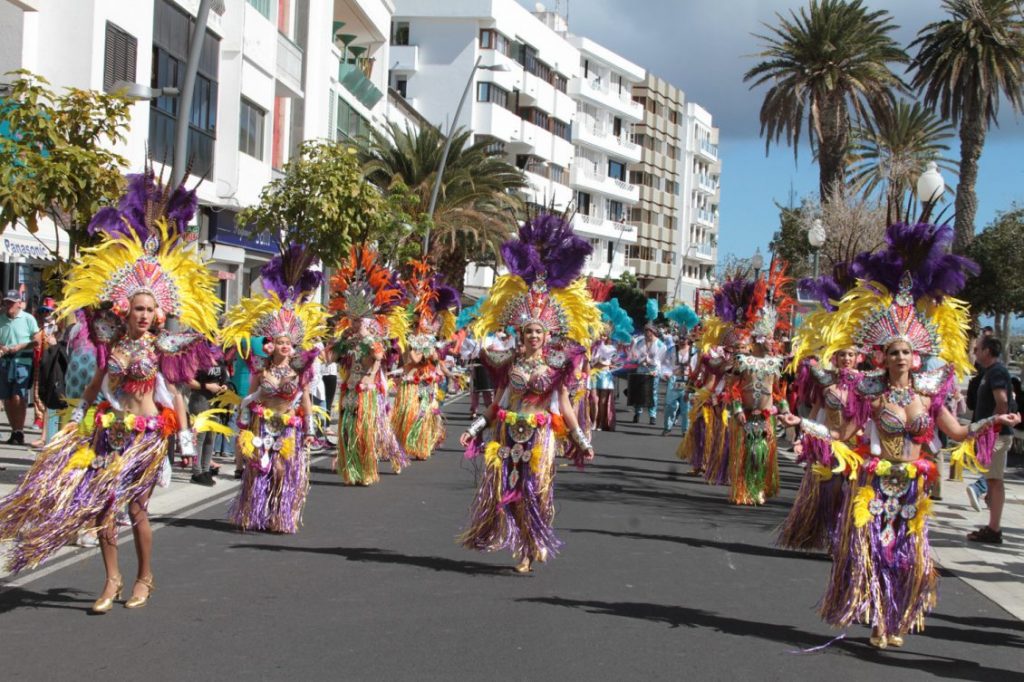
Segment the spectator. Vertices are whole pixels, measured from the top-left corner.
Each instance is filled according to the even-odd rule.
[[[321,359],[323,364],[321,374],[325,392],[325,409],[327,413],[327,419],[326,427],[323,432],[325,437],[325,444],[328,448],[334,446],[325,436],[331,435],[331,427],[330,427],[333,411],[334,400],[336,393],[338,378],[338,364],[331,355],[333,355],[325,347],[321,355]]]
[[[187,383],[191,391],[188,404],[189,414],[193,416],[210,409],[210,400],[228,391],[227,366],[223,358],[218,355],[218,360],[212,367],[200,369],[192,380]],[[206,486],[215,486],[215,470],[211,468],[214,446],[216,439],[214,432],[204,432],[196,434],[196,449],[199,454],[193,459],[191,482]]]
[[[660,380],[664,372],[663,366],[667,348],[664,342],[657,337],[656,328],[651,324],[647,324],[644,329],[643,335],[634,341],[630,353],[630,359],[637,363],[636,374],[651,375],[652,391],[649,397],[630,395],[630,401],[634,406],[634,414],[633,423],[638,423],[643,408],[646,403],[650,425],[655,425],[658,408],[658,396],[660,385]],[[631,391],[634,387],[635,383],[631,383]]]
[[[25,419],[32,381],[34,348],[38,342],[39,327],[34,317],[24,311],[21,293],[16,289],[8,290],[3,300],[4,311],[0,315],[0,399],[4,404],[11,430],[7,444],[23,445]]]
[[[1013,398],[1009,372],[1000,361],[1002,342],[993,335],[980,339],[977,357],[979,363],[984,369],[975,400],[976,408],[973,416],[975,421],[997,415],[1018,411]],[[1012,429],[1004,427],[999,434],[988,471],[985,475],[988,491],[986,498],[989,509],[989,523],[978,530],[967,535],[968,540],[976,542],[1002,544],[1001,517],[1005,500],[1005,491],[1003,478],[1008,452],[1013,441]]]
[[[690,340],[685,334],[685,329],[675,345],[674,350],[666,355],[666,359],[668,370],[664,428],[662,435],[670,435],[677,420],[681,427],[682,435],[685,435],[688,425],[689,392],[688,387],[690,374],[694,367],[697,355],[692,348]]]
[[[35,414],[34,425],[41,430],[40,438],[29,445],[34,448],[42,447],[49,438],[48,413],[56,414],[55,410],[64,406],[54,407],[47,405],[40,392],[44,375],[42,374],[44,353],[57,344],[58,325],[54,312],[56,304],[52,297],[46,297],[36,310],[35,315],[36,321],[41,330],[39,341],[34,350],[33,357],[33,398],[32,402]]]

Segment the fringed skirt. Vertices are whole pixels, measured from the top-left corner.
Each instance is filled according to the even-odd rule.
[[[694,392],[690,408],[691,420],[687,431],[676,451],[676,455],[680,460],[689,462],[694,472],[703,472],[705,468],[706,452],[705,440],[708,433],[713,411],[710,404],[710,392],[704,388]]]
[[[433,383],[402,382],[398,387],[392,412],[391,422],[397,442],[410,457],[417,460],[427,460],[435,448],[444,441],[446,433],[436,388]]]
[[[833,472],[836,462],[831,446],[828,442],[805,434],[802,440],[802,454],[796,461],[806,463],[805,472],[791,509],[779,531],[776,541],[777,546],[788,549],[807,551],[830,550],[845,500],[850,488],[856,488],[856,482],[849,480],[847,473],[851,470],[847,465],[839,472]]]
[[[530,415],[534,419],[501,410],[497,420],[495,438],[484,447],[484,467],[477,492],[471,507],[469,526],[458,540],[467,549],[484,551],[509,550],[515,555],[542,561],[555,553],[561,545],[553,530],[554,510],[554,458],[557,447],[557,433],[565,430],[559,417],[545,413]]]
[[[389,419],[385,395],[375,390],[342,392],[339,421],[338,438],[339,454],[338,469],[344,485],[372,485],[379,480],[377,465],[378,460],[390,461],[394,472],[399,474],[408,462],[407,456],[397,441]]]
[[[242,430],[239,435],[239,447],[244,458],[244,470],[238,495],[229,510],[229,521],[241,530],[265,531],[290,534],[296,533],[301,525],[303,511],[309,488],[309,458],[304,444],[305,434],[303,417],[290,412],[268,416],[253,412],[251,429]]]
[[[703,444],[704,450],[704,478],[710,485],[728,485],[730,480],[730,446],[732,435],[728,413],[723,406],[711,404],[710,409],[710,418],[706,422]]]
[[[15,490],[0,502],[0,541],[12,541],[5,566],[12,572],[34,567],[65,545],[75,541],[79,532],[99,529],[115,523],[116,512],[131,503],[146,497],[155,486],[166,456],[168,437],[177,431],[177,422],[172,411],[166,409],[160,417],[140,418],[130,414],[123,418],[102,408],[96,412],[91,410],[83,425],[97,423],[98,432],[72,425],[67,426],[44,448]]]
[[[931,513],[932,502],[928,494],[927,481],[937,475],[935,465],[925,460],[905,464],[873,458],[861,469],[857,491],[849,494],[837,527],[833,552],[833,565],[828,587],[819,608],[824,621],[835,627],[846,627],[856,622],[870,624],[882,636],[898,636],[923,629],[925,616],[936,605],[938,577],[931,555],[927,535],[927,518]]]
[[[763,503],[765,499],[779,493],[779,475],[774,416],[756,414],[748,416],[745,425],[737,419],[730,420],[729,465],[731,485],[730,500],[735,504],[751,505]]]

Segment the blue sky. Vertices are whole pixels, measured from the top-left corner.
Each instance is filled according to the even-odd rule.
[[[764,251],[779,222],[774,202],[787,203],[792,189],[798,202],[801,196],[817,195],[818,171],[806,149],[801,149],[798,162],[794,162],[792,148],[774,145],[768,157],[758,130],[758,113],[764,90],[750,91],[742,80],[743,73],[758,61],[752,55],[760,49],[758,40],[750,34],[764,32],[762,22],[775,24],[775,12],[787,13],[808,3],[795,0],[562,0],[548,0],[546,7],[567,12],[571,32],[587,36],[683,89],[687,97],[710,111],[721,132],[722,181],[720,255],[749,256],[758,245]],[[1024,125],[1007,105],[1000,109],[1000,128],[990,131],[980,163],[977,224],[979,230],[994,219],[998,211],[1010,208],[1013,202],[1024,203]],[[922,26],[943,18],[940,0],[867,0],[868,8],[889,10],[899,28],[893,36],[907,46]],[[953,137],[948,157],[959,159],[959,141]],[[531,10],[536,3],[521,0]],[[946,177],[947,184],[955,184],[955,178]]]

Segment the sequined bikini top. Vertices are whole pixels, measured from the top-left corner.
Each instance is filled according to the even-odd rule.
[[[826,391],[824,394],[824,402],[827,409],[834,410],[839,410],[843,409],[844,405],[842,398],[833,391]]]
[[[884,406],[879,412],[878,421],[880,429],[889,435],[905,435],[916,436],[927,432],[932,425],[932,419],[926,411],[918,414],[909,421],[905,421],[904,416]]]
[[[293,399],[299,390],[299,383],[297,375],[289,366],[283,367],[270,367],[265,370],[261,377],[260,387],[265,395],[286,399]]]
[[[540,402],[546,399],[556,387],[569,359],[562,350],[549,350],[542,359],[530,361],[517,358],[514,351],[487,351],[485,356],[489,363],[497,367],[508,366],[507,382],[511,392],[519,394],[528,402]]]
[[[114,345],[109,356],[107,370],[117,390],[135,394],[143,394],[153,390],[159,368],[159,355],[156,349],[155,337],[147,333],[137,339],[122,338]]]

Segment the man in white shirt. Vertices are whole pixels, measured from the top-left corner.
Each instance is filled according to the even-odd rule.
[[[668,373],[665,406],[664,429],[662,435],[668,435],[672,430],[677,420],[680,425],[683,436],[688,428],[688,401],[689,395],[688,386],[689,376],[695,367],[696,355],[685,331],[670,352],[666,354],[666,364]]]
[[[645,326],[643,335],[633,343],[630,353],[630,359],[637,364],[636,373],[653,376],[653,395],[649,407],[647,408],[650,424],[655,425],[658,406],[658,396],[660,385],[660,379],[664,372],[664,360],[666,352],[666,346],[657,336],[655,327],[649,324]],[[642,408],[635,399],[633,423],[638,423]]]

